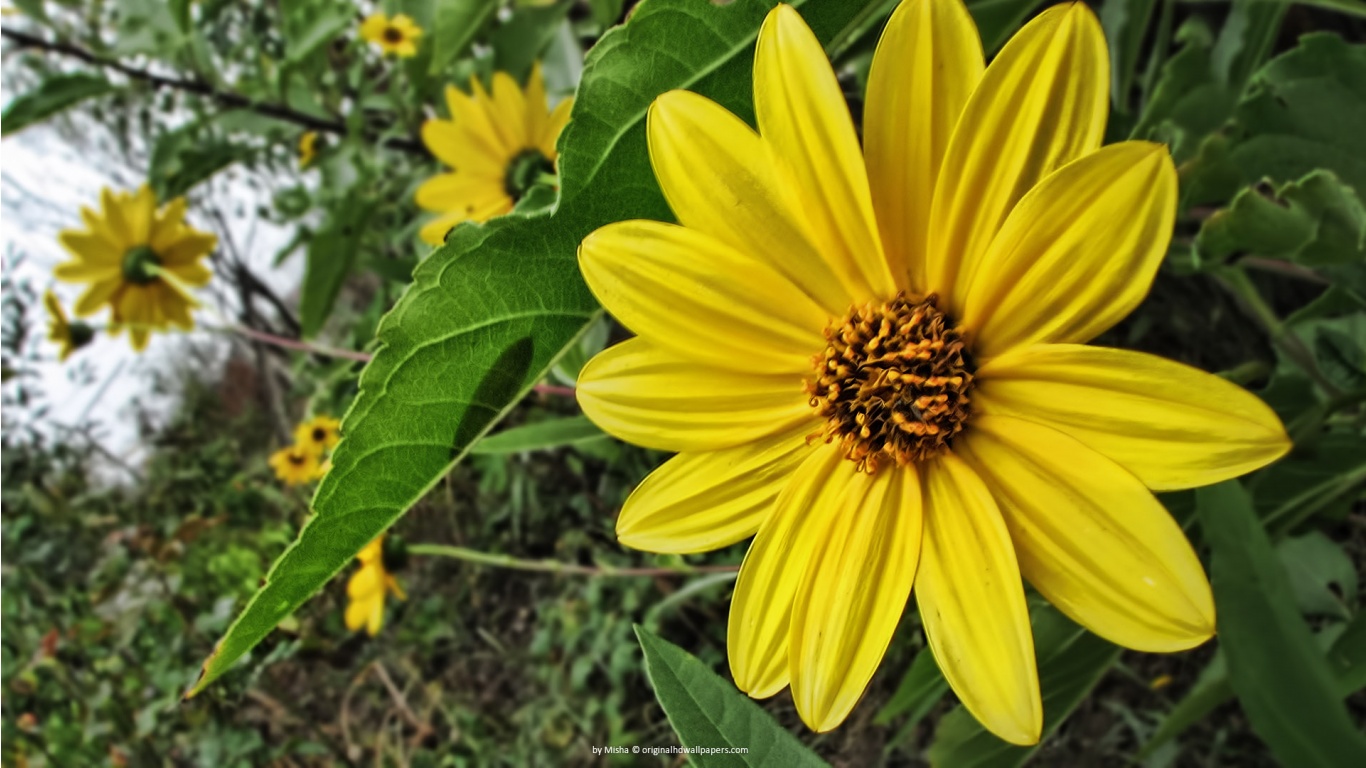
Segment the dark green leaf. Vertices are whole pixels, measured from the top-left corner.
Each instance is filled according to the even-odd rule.
[[[1297,608],[1285,573],[1254,512],[1246,491],[1235,480],[1197,491],[1199,517],[1212,553],[1211,576],[1220,625],[1220,642],[1227,661],[1230,681],[1254,729],[1284,764],[1309,768],[1357,766],[1366,751],[1366,737],[1357,730],[1342,703],[1331,671]]]
[[[1330,615],[1345,619],[1350,617],[1349,606],[1354,602],[1358,587],[1356,570],[1351,560],[1339,546],[1320,532],[1314,531],[1302,536],[1285,539],[1275,548],[1289,578],[1289,583],[1300,611],[1307,615]]]
[[[331,312],[345,279],[353,269],[374,203],[357,191],[346,197],[322,230],[309,241],[300,304],[300,322],[302,336],[309,337],[315,335],[323,326]]]
[[[1201,673],[1195,684],[1184,697],[1161,721],[1152,735],[1135,756],[1137,760],[1143,760],[1203,718],[1221,704],[1233,698],[1234,692],[1228,681],[1226,665],[1222,653],[1217,653]]]
[[[1366,687],[1366,611],[1360,611],[1348,625],[1330,648],[1328,655],[1328,660],[1337,676],[1338,692],[1344,697],[1352,694]]]
[[[1121,649],[1082,629],[1051,606],[1040,604],[1031,611],[1044,712],[1044,722],[1041,743],[1053,733],[1081,702],[1118,657]],[[941,720],[927,755],[931,765],[937,768],[1010,768],[1024,764],[1040,747],[1020,747],[1004,742],[983,728],[969,712],[960,706]]]
[[[343,422],[343,438],[314,500],[315,513],[294,543],[273,566],[264,584],[227,632],[191,693],[204,689],[346,565],[358,551],[420,499],[583,335],[601,312],[577,273],[576,250],[582,238],[607,222],[632,218],[672,218],[650,169],[643,124],[647,109],[657,95],[678,87],[697,91],[744,116],[752,116],[750,85],[754,40],[772,1],[744,0],[720,7],[688,0],[655,0],[638,7],[629,22],[608,32],[588,56],[570,124],[560,138],[561,195],[558,207],[455,228],[444,245],[416,267],[414,281],[378,328],[379,349],[360,376],[359,393]],[[796,4],[821,40],[837,39],[859,15],[860,3]]]
[[[1205,265],[1219,264],[1232,254],[1250,254],[1297,262],[1308,266],[1351,265],[1366,262],[1366,209],[1357,193],[1329,172],[1320,170],[1294,182],[1285,184],[1274,190],[1274,197],[1269,197],[1256,188],[1247,188],[1238,193],[1228,208],[1218,211],[1204,222],[1196,240],[1198,256]]]
[[[1044,5],[1047,0],[967,0],[967,7],[975,22],[982,40],[984,50],[989,56],[995,53],[1021,26],[1024,22],[1035,10]]]
[[[690,762],[699,766],[781,766],[785,768],[827,765],[755,703],[686,652],[637,625],[636,633],[645,657],[646,669],[656,695],[684,747],[742,747],[749,751],[745,754],[689,754]]]
[[[249,146],[232,142],[219,136],[208,121],[192,123],[162,134],[158,137],[149,160],[148,179],[159,199],[164,201],[183,195],[189,190],[236,162],[247,159],[255,153]]]
[[[435,9],[435,23],[432,35],[432,53],[429,72],[435,76],[465,52],[481,29],[493,16],[499,6],[498,0],[438,0]]]
[[[919,652],[893,696],[875,716],[874,723],[880,725],[888,724],[905,713],[906,718],[900,725],[900,730],[889,744],[894,745],[904,741],[918,724],[943,698],[949,692],[949,687],[940,670],[930,649],[926,647]]]
[[[532,65],[541,55],[553,38],[558,28],[566,17],[570,4],[562,1],[546,6],[525,6],[517,8],[506,23],[496,28],[491,36],[490,43],[494,51],[494,64],[496,70],[507,72],[519,81],[524,81],[530,72]]]
[[[3,135],[8,136],[50,117],[87,99],[103,95],[115,89],[103,76],[81,73],[50,75],[34,89],[22,94],[10,101],[0,118]]]
[[[1138,64],[1139,56],[1151,16],[1157,0],[1105,0],[1100,9],[1100,19],[1105,32],[1111,57],[1111,98],[1115,111],[1126,114],[1129,110],[1130,94]]]
[[[334,0],[293,0],[284,4],[285,62],[292,65],[301,63],[323,47],[339,38],[351,27],[357,25],[355,8],[350,3],[341,3]]]

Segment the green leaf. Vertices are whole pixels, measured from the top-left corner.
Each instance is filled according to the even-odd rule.
[[[1101,7],[1099,16],[1107,39],[1111,58],[1111,96],[1113,107],[1117,112],[1125,113],[1129,112],[1130,94],[1138,64],[1139,56],[1153,10],[1158,0],[1105,0]]]
[[[1003,45],[1040,6],[1044,5],[1047,0],[967,0],[967,7],[975,22],[982,40],[984,52],[989,56],[995,53]]]
[[[746,748],[747,754],[689,753],[690,762],[698,766],[781,766],[785,768],[827,765],[754,702],[685,651],[637,625],[635,631],[645,657],[646,670],[657,697],[682,744],[689,748]]]
[[[343,284],[355,265],[368,219],[376,206],[374,201],[358,191],[352,191],[330,216],[324,228],[309,240],[306,255],[305,272],[301,291],[300,318],[301,334],[306,337],[314,336],[323,326],[331,312]]]
[[[1215,78],[1235,93],[1240,92],[1256,70],[1265,62],[1271,51],[1289,3],[1263,0],[1234,0],[1211,55],[1211,62]]]
[[[1330,615],[1345,619],[1350,618],[1350,608],[1357,594],[1358,582],[1355,567],[1341,547],[1319,531],[1313,531],[1305,535],[1286,539],[1276,547],[1279,558],[1286,571],[1293,594],[1301,613],[1308,615]]]
[[[644,132],[645,113],[656,96],[675,87],[698,91],[743,116],[752,116],[751,74],[754,40],[772,1],[742,0],[720,7],[691,0],[655,0],[638,7],[628,23],[609,31],[589,54],[569,125],[560,138],[561,193],[558,207],[455,228],[444,245],[416,267],[413,283],[378,328],[379,349],[360,377],[358,394],[343,423],[343,438],[313,501],[316,512],[208,659],[191,695],[217,678],[346,565],[355,554],[430,490],[489,428],[512,408],[601,314],[577,271],[576,250],[582,238],[608,222],[632,218],[671,219],[670,212],[651,172]],[[859,15],[860,3],[796,3],[822,41],[837,40]]]
[[[1219,264],[1232,254],[1249,254],[1297,262],[1307,266],[1352,265],[1366,262],[1366,209],[1357,193],[1328,171],[1318,170],[1303,178],[1276,188],[1271,198],[1256,188],[1247,188],[1238,193],[1227,208],[1216,212],[1205,221],[1196,239],[1197,256],[1206,264]]]
[[[605,434],[585,416],[576,416],[544,421],[512,428],[484,438],[469,449],[472,454],[491,455],[508,454],[551,449],[593,440],[605,439]]]
[[[903,714],[907,714],[906,720],[900,725],[900,730],[891,743],[900,743],[949,691],[949,685],[944,678],[930,649],[926,647],[921,649],[893,695],[874,718],[874,725],[886,725]]]
[[[498,0],[438,0],[435,9],[435,22],[432,34],[432,52],[429,73],[435,76],[465,52],[483,27],[493,17],[499,6]]]
[[[248,159],[255,152],[250,146],[229,141],[213,130],[212,117],[163,133],[158,137],[149,161],[148,180],[160,200],[168,200],[183,195],[189,190],[236,162]]]
[[[589,6],[595,22],[605,28],[614,24],[621,18],[625,0],[589,0]]]
[[[351,27],[357,25],[355,7],[348,3],[340,3],[333,0],[292,0],[284,5],[283,28],[285,40],[285,64],[296,65],[306,60],[317,51],[340,37]]]
[[[1044,712],[1042,744],[1076,708],[1120,655],[1119,648],[1085,630],[1047,604],[1037,604],[1031,612]],[[1037,751],[1040,747],[1019,747],[1001,740],[982,727],[966,709],[960,706],[941,720],[927,755],[930,764],[938,768],[1010,768],[1021,765]]]
[[[35,88],[12,99],[0,116],[0,133],[9,136],[29,126],[42,121],[85,100],[106,94],[114,90],[114,86],[102,76],[83,73],[73,73],[48,76]]]
[[[1366,611],[1360,611],[1347,626],[1331,647],[1328,654],[1328,660],[1337,675],[1338,691],[1344,697],[1352,694],[1366,687]]]
[[[1366,737],[1357,730],[1342,703],[1331,670],[1297,608],[1286,575],[1254,513],[1247,492],[1234,480],[1197,491],[1197,508],[1206,539],[1212,549],[1211,577],[1220,625],[1220,644],[1227,660],[1230,681],[1253,728],[1283,764],[1309,768],[1357,766],[1366,751]]]
[[[495,69],[509,73],[519,81],[524,81],[529,74],[533,63],[538,59],[554,37],[557,30],[566,17],[570,6],[569,2],[559,2],[545,6],[525,6],[515,9],[510,19],[504,24],[496,28],[490,37],[490,44],[493,48]]]

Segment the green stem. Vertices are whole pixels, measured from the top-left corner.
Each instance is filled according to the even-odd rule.
[[[1301,493],[1279,506],[1265,517],[1263,525],[1270,528],[1273,523],[1279,522],[1272,534],[1273,541],[1282,538],[1302,522],[1324,508],[1345,497],[1358,491],[1366,482],[1366,463],[1359,467],[1343,475],[1336,476]]]
[[[1296,364],[1326,393],[1333,398],[1341,397],[1342,393],[1319,369],[1312,354],[1302,341],[1289,330],[1262,296],[1246,272],[1237,267],[1231,267],[1217,272],[1216,277],[1227,289],[1238,297],[1268,333],[1272,341],[1290,360]]]
[[[1217,373],[1220,377],[1237,384],[1244,385],[1265,377],[1271,373],[1271,366],[1262,360],[1253,360],[1245,362],[1234,367]]]
[[[728,573],[737,571],[739,566],[697,566],[641,567],[619,568],[605,565],[588,566],[552,560],[531,560],[448,545],[432,544],[409,544],[406,549],[410,554],[446,557],[476,564],[526,571],[597,577],[649,577],[691,575],[709,573]]]

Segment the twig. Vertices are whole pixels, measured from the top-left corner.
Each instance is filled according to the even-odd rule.
[[[276,103],[255,101],[235,92],[220,90],[203,81],[163,76],[113,60],[103,58],[86,49],[70,43],[49,40],[10,29],[2,29],[0,34],[13,41],[22,48],[31,48],[69,56],[99,67],[119,72],[130,78],[144,82],[158,88],[169,88],[203,96],[230,108],[244,108],[266,116],[294,123],[309,129],[344,136],[348,133],[346,125],[339,121],[322,118]],[[413,154],[427,156],[427,151],[421,142],[412,138],[391,138],[382,140],[384,145]]]
[[[448,545],[432,544],[411,544],[406,548],[410,554],[419,555],[442,556],[479,564],[525,571],[597,577],[641,577],[682,576],[709,573],[727,573],[737,571],[740,566],[701,566],[639,567],[617,568],[610,566],[588,566],[552,560],[529,560]]]
[[[430,724],[420,719],[412,710],[406,699],[394,682],[381,661],[377,660],[371,664],[375,672],[388,691],[395,704],[403,716],[417,731],[412,740],[413,745],[419,744],[434,731]]]

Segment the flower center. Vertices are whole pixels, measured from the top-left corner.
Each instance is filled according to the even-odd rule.
[[[515,200],[519,200],[539,179],[544,174],[554,173],[554,164],[537,149],[527,149],[515,156],[508,164],[504,180],[505,192]]]
[[[315,427],[312,432],[311,435],[314,442],[319,443],[324,442],[327,436],[327,432],[321,427]]]
[[[974,366],[965,350],[962,330],[937,308],[935,294],[920,300],[902,293],[887,303],[853,306],[843,322],[826,328],[827,348],[813,359],[816,375],[805,383],[811,405],[828,423],[809,440],[839,441],[847,459],[856,462],[859,470],[874,474],[888,458],[903,466],[930,458],[946,449],[968,419]]]
[[[128,249],[124,255],[122,265],[122,273],[125,280],[135,284],[144,285],[152,283],[159,279],[158,268],[161,263],[160,259],[150,247],[143,245]]]
[[[404,39],[404,34],[399,28],[392,26],[387,26],[384,30],[382,36],[385,41],[392,44],[401,43]]]

